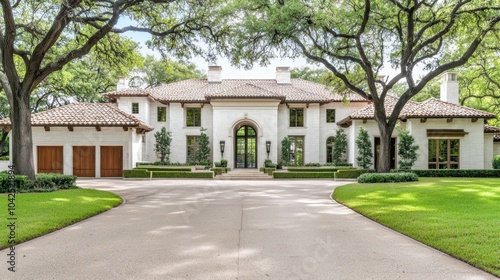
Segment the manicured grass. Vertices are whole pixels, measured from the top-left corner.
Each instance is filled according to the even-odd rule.
[[[73,189],[69,190],[63,190],[47,193],[30,193],[16,194],[16,201],[15,212],[17,219],[16,224],[17,244],[48,233],[64,227],[110,209],[120,204],[122,200],[120,197],[112,193],[98,190],[88,189]],[[7,247],[9,230],[6,226],[8,223],[8,199],[5,193],[0,196],[0,218],[2,226],[0,232],[0,249]]]
[[[500,178],[420,178],[420,182],[377,184],[352,184],[336,188],[333,197],[337,201],[374,220],[404,234],[456,257],[496,275],[500,277]]]

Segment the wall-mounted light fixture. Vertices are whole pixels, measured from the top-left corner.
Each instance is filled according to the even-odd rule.
[[[225,149],[225,142],[226,141],[222,140],[221,139],[220,144],[221,158],[223,158],[223,156]]]
[[[271,141],[266,141],[266,145],[267,159],[269,159],[269,155],[271,150]]]

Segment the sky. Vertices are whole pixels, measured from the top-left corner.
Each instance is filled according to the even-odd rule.
[[[306,58],[298,58],[294,59],[286,58],[273,59],[267,67],[263,67],[256,65],[250,70],[242,69],[232,66],[228,59],[220,56],[215,64],[210,64],[211,65],[215,65],[222,66],[222,79],[235,79],[239,78],[250,79],[275,79],[275,71],[276,67],[284,66],[288,66],[292,68],[306,67],[313,68],[317,68],[317,66],[307,63]],[[140,52],[145,55],[154,55],[159,58],[159,55],[147,47],[145,43],[150,37],[148,34],[136,32],[130,32],[125,34],[128,37],[140,44]],[[206,72],[209,65],[202,57],[194,57],[188,61],[195,64],[201,70]]]

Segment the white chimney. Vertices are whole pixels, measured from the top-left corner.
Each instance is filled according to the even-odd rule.
[[[276,67],[276,80],[277,84],[290,84],[291,82],[291,80],[290,67]]]
[[[208,69],[207,79],[209,83],[221,83],[222,81],[222,75],[221,77],[222,67],[220,66],[209,66]]]
[[[441,78],[440,95],[440,100],[443,101],[455,104],[459,104],[459,86],[457,77],[457,73],[453,72],[445,72]]]
[[[129,80],[125,77],[118,77],[118,80],[116,90],[118,91],[122,90],[130,88],[129,87]]]

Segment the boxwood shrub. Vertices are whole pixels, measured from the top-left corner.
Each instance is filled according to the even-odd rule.
[[[272,174],[274,179],[297,179],[301,178],[305,179],[307,178],[311,179],[318,178],[334,178],[334,173],[332,172],[292,172],[288,171],[290,172],[273,172]]]
[[[150,171],[172,171],[191,172],[193,168],[189,167],[180,167],[162,166],[143,165],[137,167],[134,169],[144,169]]]
[[[369,171],[361,169],[354,169],[350,168],[352,169],[341,169],[334,173],[335,174],[335,178],[342,179],[354,179],[359,177],[360,175],[365,173]]]
[[[407,172],[403,172],[399,173],[369,173],[363,174],[358,177],[358,182],[361,183],[386,183],[407,182],[418,181],[418,177],[415,173]]]
[[[151,178],[151,172],[145,169],[135,169],[131,170],[124,170],[123,173],[123,177],[126,178]]]
[[[74,184],[76,180],[77,176],[58,174],[45,174],[41,173],[36,175],[36,178],[34,182],[32,182],[25,176],[16,175],[14,182],[16,186],[16,192],[49,192],[61,189],[66,189],[77,188]],[[0,176],[0,192],[2,193],[9,192],[11,182],[10,182],[6,173],[2,173]]]
[[[213,171],[195,172],[191,172],[171,171],[152,171],[152,178],[214,178],[214,173]]]
[[[286,170],[293,172],[335,172],[339,169],[337,168],[316,168],[312,167],[308,168],[306,167],[290,168],[290,167]]]
[[[500,169],[500,155],[496,155],[493,160],[493,169]]]
[[[391,170],[391,173],[404,172],[409,172],[414,173],[420,177],[470,177],[487,178],[500,177],[500,169],[442,169],[436,170],[435,168],[430,170]]]
[[[8,161],[9,160],[9,156],[7,155],[5,156],[0,156],[0,160],[3,161]]]

